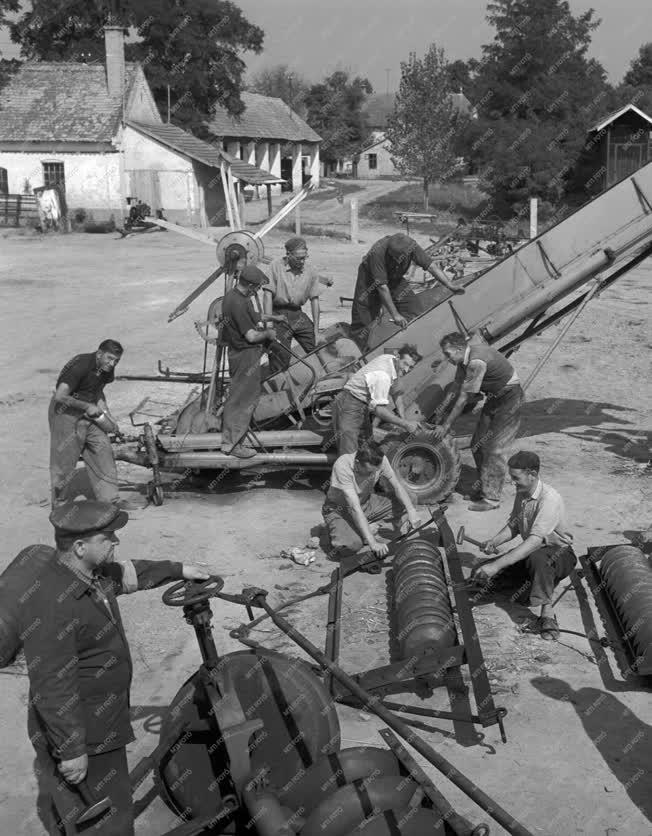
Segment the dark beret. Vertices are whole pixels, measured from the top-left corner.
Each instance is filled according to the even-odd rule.
[[[247,265],[240,274],[239,279],[246,283],[258,286],[263,285],[268,283],[268,278],[259,268],[254,265]]]
[[[128,514],[111,503],[92,500],[82,500],[66,503],[57,507],[51,512],[49,519],[58,534],[86,536],[95,533],[115,531],[125,526],[129,518]]]

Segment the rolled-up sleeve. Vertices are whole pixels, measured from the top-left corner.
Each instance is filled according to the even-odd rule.
[[[412,253],[412,261],[418,266],[425,270],[428,270],[433,261],[433,257],[428,255],[422,247],[416,244]]]
[[[380,371],[373,371],[365,374],[365,378],[370,395],[369,408],[372,409],[379,405],[383,406],[389,404],[389,398],[392,381],[387,373]]]

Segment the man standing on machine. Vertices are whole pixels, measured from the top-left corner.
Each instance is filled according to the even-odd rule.
[[[485,554],[496,554],[499,547],[520,535],[522,542],[517,546],[484,563],[474,571],[473,577],[486,585],[499,573],[522,592],[529,591],[529,607],[540,607],[540,615],[531,628],[547,640],[556,640],[559,635],[559,628],[553,612],[552,596],[556,585],[570,574],[577,560],[572,547],[572,538],[567,525],[563,500],[557,491],[539,479],[540,461],[537,453],[520,451],[509,459],[509,473],[516,490],[514,505],[507,523],[496,535],[482,544]]]
[[[175,580],[207,580],[210,576],[198,567],[164,560],[114,561],[114,550],[119,541],[115,532],[126,525],[129,515],[110,502],[82,501],[59,505],[49,516],[55,530],[56,549],[26,596],[20,611],[20,627],[30,684],[28,730],[36,754],[42,794],[51,801],[40,813],[49,833],[56,833],[56,817],[67,835],[83,832],[74,825],[87,805],[77,787],[83,780],[94,796],[108,797],[112,807],[103,818],[86,824],[83,830],[102,836],[132,836],[134,823],[126,747],[134,738],[129,715],[129,693],[132,676],[132,663],[116,596],[157,587]]]
[[[450,412],[442,424],[435,428],[433,435],[440,439],[447,435],[466,405],[470,395],[481,393],[486,397],[471,443],[471,448],[478,473],[478,487],[468,508],[473,511],[488,511],[496,509],[499,505],[507,470],[507,458],[520,426],[521,410],[524,398],[518,375],[509,361],[498,351],[485,344],[475,344],[467,341],[462,334],[455,332],[445,335],[440,342],[442,351],[450,363],[457,366],[455,382],[458,388],[457,397]]]
[[[385,309],[392,320],[403,329],[410,320],[423,313],[423,306],[418,297],[409,286],[405,276],[412,262],[426,271],[453,293],[464,294],[464,289],[454,287],[444,273],[418,244],[415,240],[401,232],[378,240],[363,258],[359,267],[352,308],[351,335],[364,352],[372,323],[380,316],[381,311]]]
[[[265,317],[254,308],[253,300],[258,290],[268,280],[258,267],[249,264],[239,274],[235,287],[225,294],[222,309],[223,341],[228,347],[230,386],[222,417],[222,443],[221,448],[224,453],[242,458],[250,458],[256,454],[255,449],[243,442],[261,394],[261,359],[263,352],[263,344],[277,337],[274,327],[265,327],[263,323]]]
[[[271,347],[269,357],[270,373],[274,374],[289,367],[292,357],[288,350],[294,337],[306,354],[314,350],[319,339],[320,304],[319,299],[319,275],[311,266],[307,265],[308,251],[305,239],[298,237],[294,237],[285,242],[286,255],[270,264],[270,282],[263,287],[263,305],[266,314],[280,314],[286,316],[286,322],[277,324],[277,342]],[[301,310],[309,300],[311,305],[312,320]]]
[[[341,557],[354,554],[367,546],[377,558],[388,555],[388,546],[376,540],[377,522],[388,517],[390,512],[396,525],[407,531],[407,526],[416,527],[420,521],[406,490],[396,475],[379,445],[372,441],[366,441],[355,452],[345,453],[335,461],[330,480],[330,485],[322,511],[334,557]],[[393,500],[374,492],[375,486],[382,477],[395,494]]]

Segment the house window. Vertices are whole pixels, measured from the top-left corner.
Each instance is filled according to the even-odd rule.
[[[0,194],[8,194],[8,182],[7,169],[0,167]]]
[[[369,169],[373,170],[377,169],[377,154],[375,153],[371,153],[368,155],[368,159]]]
[[[43,172],[44,186],[47,188],[51,188],[58,185],[63,190],[65,190],[64,164],[59,162],[43,162]]]

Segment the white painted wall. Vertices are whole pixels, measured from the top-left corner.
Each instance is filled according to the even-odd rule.
[[[359,179],[372,179],[384,176],[395,175],[399,173],[391,161],[390,153],[386,144],[379,143],[366,150],[360,157],[357,168],[357,175]],[[374,169],[369,169],[369,154],[376,154],[377,167]]]
[[[117,223],[121,220],[122,204],[120,193],[120,161],[118,152],[96,153],[61,153],[0,151],[0,167],[7,169],[8,187],[9,193],[24,194],[24,184],[27,179],[31,188],[44,185],[43,170],[43,162],[63,162],[66,191],[66,201],[70,210],[81,208],[92,211],[98,220],[114,214]]]

